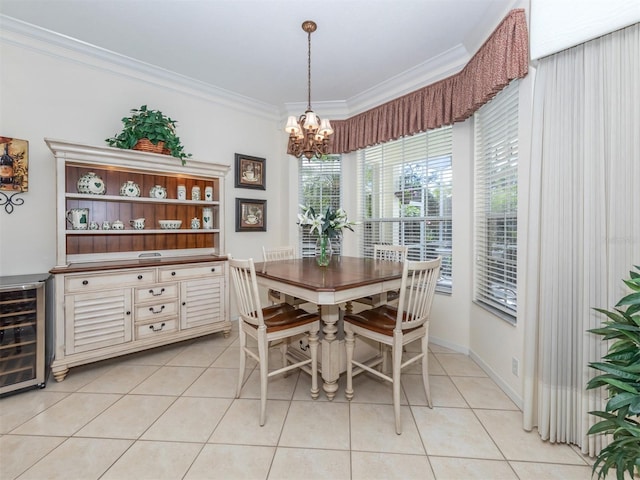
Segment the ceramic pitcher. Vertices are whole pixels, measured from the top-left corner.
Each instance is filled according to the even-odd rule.
[[[89,208],[72,208],[66,212],[66,220],[70,223],[73,230],[87,230],[88,226]]]

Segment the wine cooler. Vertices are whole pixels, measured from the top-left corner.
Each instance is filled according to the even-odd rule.
[[[0,395],[33,386],[43,388],[45,384],[45,284],[46,276],[38,275],[26,275],[22,276],[0,277]]]

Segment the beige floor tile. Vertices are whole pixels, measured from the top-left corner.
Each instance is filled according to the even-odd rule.
[[[144,480],[181,479],[185,474],[201,450],[204,445],[196,443],[176,443],[166,442],[136,441],[101,478],[101,480]]]
[[[19,477],[23,480],[55,480],[84,479],[82,480],[97,479],[126,451],[132,442],[127,440],[84,438],[70,438]]]
[[[204,367],[208,367],[226,350],[226,346],[218,345],[212,341],[205,342],[201,342],[191,345],[183,350],[165,364],[171,366],[183,366]]]
[[[447,374],[438,359],[433,353],[429,353],[428,356],[429,357],[428,370],[430,375],[436,375],[443,376]]]
[[[174,367],[164,366],[159,369],[139,385],[130,392],[133,394],[165,395],[174,396],[182,394],[205,370],[204,368],[194,367]]]
[[[493,380],[487,377],[450,377],[452,382],[454,383],[471,408],[507,410],[518,410],[518,408],[510,399],[496,384]]]
[[[352,480],[431,480],[435,479],[432,472],[426,455],[406,455],[382,453],[376,453],[353,451],[351,455],[352,469]]]
[[[176,397],[153,395],[127,395],[112,405],[84,427],[73,436],[86,437],[111,438],[138,439],[156,419],[162,415],[176,399]]]
[[[451,376],[464,376],[487,377],[486,373],[471,359],[467,356],[462,354],[435,354],[435,356],[446,373]]]
[[[51,392],[47,389],[43,390],[32,390],[19,393],[6,397],[0,400],[0,434],[7,433],[41,412],[68,396],[70,393],[62,392]]]
[[[15,434],[66,436],[71,436],[90,421],[122,397],[116,394],[73,393],[12,431]]]
[[[363,404],[351,403],[350,408],[351,446],[352,450],[392,453],[399,453],[425,455],[426,453],[409,407],[401,406],[402,435],[396,434],[394,410],[392,405]]]
[[[429,342],[429,350],[434,353],[461,353],[456,351],[446,347]]]
[[[510,462],[517,475],[520,480],[537,480],[541,479],[550,480],[583,480],[591,478],[591,467],[586,465],[582,466],[578,465],[563,465],[547,463],[517,462]],[[615,473],[609,477],[611,478],[615,477]],[[594,479],[598,476],[593,476]]]
[[[92,393],[128,393],[160,368],[159,366],[143,365],[128,365],[116,365],[103,375],[82,387],[77,391]]]
[[[456,387],[448,376],[430,375],[429,381],[433,406],[461,408],[468,408],[468,405]],[[419,406],[427,406],[426,397],[421,375],[415,375],[403,375],[402,380],[403,389],[410,405]]]
[[[122,364],[151,365],[162,366],[167,364],[172,359],[186,348],[189,346],[184,342],[177,343],[168,345],[134,353],[122,357]]]
[[[53,392],[75,392],[87,384],[95,380],[113,368],[118,362],[114,359],[102,362],[98,362],[71,368],[63,381],[57,382],[51,374],[48,380],[46,387],[46,391]]]
[[[228,445],[207,444],[203,449],[183,480],[203,480],[266,479],[275,453],[276,447]]]
[[[290,402],[286,401],[273,400],[267,401],[266,422],[264,426],[260,427],[259,422],[260,404],[259,400],[237,399],[231,405],[209,439],[209,443],[234,444],[277,446],[286,415],[289,408]]]
[[[211,366],[217,368],[239,368],[240,352],[240,347],[229,347],[219,356],[216,359]],[[248,357],[246,360],[246,374],[256,366],[257,362],[251,358]]]
[[[504,460],[504,458],[472,411],[468,409],[445,408],[437,407],[431,409],[427,407],[411,407],[420,434],[425,446],[428,455]]]
[[[140,438],[147,440],[182,441],[187,442],[206,442],[216,426],[231,404],[231,399],[181,397],[170,406]]]
[[[287,415],[278,446],[306,448],[323,448],[341,450],[349,450],[349,406],[344,403],[302,401],[291,404]]]
[[[236,391],[238,379],[238,369],[214,368],[207,368],[191,385],[182,396],[209,397],[234,398]]]
[[[66,440],[66,437],[53,437],[10,435],[5,435],[0,438],[0,478],[4,480],[14,479]]]
[[[287,376],[282,374],[268,378],[267,394],[267,398],[272,399],[287,400],[291,400],[300,374],[299,371],[293,371]],[[241,391],[240,398],[260,398],[260,372],[256,367],[246,379]]]
[[[353,378],[353,386],[354,394],[352,402],[363,403],[393,404],[393,387],[391,383],[379,378],[372,374],[364,373]],[[400,400],[402,405],[407,405],[408,401],[401,387],[401,393]],[[344,395],[344,390],[339,390],[338,395]],[[413,375],[417,378],[422,378],[418,375]]]
[[[350,455],[348,451],[322,450],[279,447],[276,451],[269,475],[269,480],[299,480],[303,478],[307,480],[350,480]]]
[[[306,401],[311,400],[310,392],[311,386],[311,379],[310,375],[301,372],[293,395],[293,400],[299,400]],[[338,381],[338,390],[332,402],[337,403],[343,403],[348,401],[344,396],[344,388],[346,384],[346,379],[345,375],[341,375]],[[323,389],[323,382],[320,371],[318,374],[318,386],[320,391],[318,398],[314,401],[320,401],[324,402],[329,401]]]
[[[527,432],[522,427],[522,413],[517,411],[481,410],[473,410],[507,459],[514,460],[585,465],[584,461],[568,444],[555,444],[541,441],[537,431]]]
[[[430,456],[429,459],[437,480],[470,480],[474,479],[481,480],[518,480],[518,477],[510,466],[507,461],[444,457]],[[540,480],[546,477],[540,477]]]

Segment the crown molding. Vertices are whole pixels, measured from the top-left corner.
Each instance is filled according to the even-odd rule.
[[[78,40],[4,15],[0,15],[0,40],[7,43],[67,61],[73,62],[151,84],[170,90],[189,95],[226,107],[278,121],[281,116],[277,107],[190,78],[179,74]]]
[[[189,95],[226,107],[277,121],[284,121],[288,115],[298,116],[306,110],[306,102],[286,103],[280,108],[179,74],[78,40],[4,15],[0,15],[0,40],[27,49],[115,74],[145,82],[170,90]],[[334,119],[344,119],[370,109],[452,75],[461,70],[471,57],[468,51],[461,44],[453,48],[348,99],[314,103],[314,110],[321,116]]]

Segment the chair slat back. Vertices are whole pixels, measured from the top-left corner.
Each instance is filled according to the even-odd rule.
[[[291,259],[295,258],[295,251],[293,247],[287,246],[268,248],[263,247],[263,256],[265,262]]]
[[[426,261],[411,261],[405,260],[404,264],[398,308],[398,313],[396,321],[396,330],[400,329],[404,330],[419,327],[428,320],[439,274],[441,262],[441,256],[435,259]]]
[[[233,259],[229,258],[229,263],[232,280],[234,285],[239,313],[243,320],[253,325],[258,326],[264,325],[264,321],[253,259],[244,260],[242,259]]]
[[[407,246],[397,245],[386,245],[374,244],[374,259],[381,260],[386,260],[400,262],[404,262],[407,256],[408,248]]]

